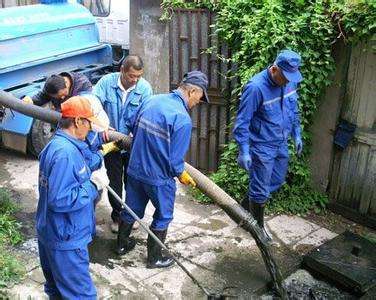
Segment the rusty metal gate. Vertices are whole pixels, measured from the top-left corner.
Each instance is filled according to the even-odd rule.
[[[209,83],[209,93],[210,104],[201,104],[195,107],[191,113],[192,121],[193,125],[191,143],[186,159],[187,162],[205,172],[217,171],[220,152],[223,145],[228,141],[229,135],[227,127],[229,123],[229,111],[228,98],[230,86],[230,82],[223,76],[228,72],[230,65],[226,62],[217,58],[218,52],[221,57],[229,57],[229,51],[226,45],[219,43],[217,37],[213,34],[211,26],[215,16],[207,10],[199,9],[192,10],[184,9],[175,10],[169,26],[170,52],[170,89],[176,88],[185,73],[192,70],[200,70],[208,75]],[[215,53],[209,53],[207,50],[213,47],[217,49]]]
[[[356,125],[357,127],[353,141],[344,151],[336,151],[334,157],[332,174],[330,184],[331,208],[337,212],[360,223],[376,228],[376,91],[375,87],[376,79],[376,55],[372,49],[376,44],[376,40],[370,39],[368,44],[361,44],[352,50],[347,77],[347,83],[345,100],[342,109],[341,118]]]

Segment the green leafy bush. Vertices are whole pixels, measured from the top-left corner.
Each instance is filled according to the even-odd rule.
[[[14,245],[22,241],[22,236],[19,231],[21,225],[14,219],[13,215],[18,209],[16,205],[12,202],[9,193],[5,190],[0,187],[0,244],[9,244]]]
[[[1,246],[0,247],[0,289],[1,287],[5,287],[11,282],[15,282],[22,278],[25,272],[24,268],[17,259],[10,252],[6,250]]]
[[[178,6],[191,7],[206,7],[217,12],[216,23],[214,27],[220,39],[228,44],[232,53],[231,59],[238,67],[235,74],[228,74],[239,78],[240,87],[232,93],[238,95],[242,87],[251,77],[271,64],[280,50],[288,48],[300,53],[303,62],[301,68],[304,79],[299,88],[299,102],[301,114],[301,123],[303,131],[304,149],[303,156],[298,159],[295,155],[293,145],[290,145],[290,162],[286,185],[273,195],[269,210],[276,212],[287,212],[303,214],[312,209],[319,211],[324,208],[328,200],[327,196],[317,193],[312,187],[308,158],[310,151],[310,135],[308,130],[313,121],[313,117],[317,109],[322,93],[331,82],[331,77],[335,69],[335,64],[331,55],[332,45],[340,39],[352,43],[365,39],[375,34],[376,26],[376,1],[349,1],[297,0],[291,1],[271,0],[191,1],[167,0],[162,3],[166,11],[170,8]],[[225,149],[221,157],[220,165],[217,173],[210,176],[214,181],[233,197],[239,201],[246,195],[248,187],[248,175],[236,165],[237,146],[231,141]],[[238,102],[238,97],[234,97],[231,101],[232,120],[234,118]]]
[[[6,249],[10,245],[16,245],[22,241],[22,236],[19,230],[21,226],[12,215],[19,209],[11,200],[9,193],[4,189],[0,187],[0,287],[6,286],[7,283],[19,280],[24,274],[24,269],[18,260]]]

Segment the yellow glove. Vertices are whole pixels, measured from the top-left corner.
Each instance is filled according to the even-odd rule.
[[[196,183],[193,179],[189,174],[187,171],[183,171],[179,177],[180,178],[178,178],[181,183],[185,185],[191,185],[192,187],[196,187]]]
[[[24,102],[28,104],[33,104],[33,101],[31,97],[27,96],[26,96],[21,100]]]
[[[120,149],[116,144],[115,142],[111,142],[109,143],[103,144],[102,146],[102,150],[100,150],[103,156],[104,156],[109,153],[113,151],[119,151]]]

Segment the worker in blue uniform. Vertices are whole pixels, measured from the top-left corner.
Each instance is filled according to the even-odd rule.
[[[121,133],[130,134],[129,121],[136,111],[143,100],[152,94],[152,89],[150,84],[142,77],[144,68],[142,59],[136,55],[129,55],[124,61],[119,72],[106,75],[101,78],[95,86],[93,93],[99,98],[102,105],[110,120],[110,126]],[[123,182],[126,187],[127,173],[126,173],[129,157],[129,153],[123,150],[121,151],[114,151],[105,156],[105,165],[112,189],[121,197],[123,193]],[[118,229],[118,225],[121,207],[111,193],[107,193],[112,208],[111,219],[112,217],[111,230],[116,233]]]
[[[233,133],[239,148],[238,163],[242,168],[249,172],[250,179],[248,196],[242,201],[242,206],[252,213],[268,240],[272,240],[264,227],[264,209],[271,192],[278,190],[285,180],[289,160],[288,147],[288,138],[292,135],[298,156],[302,151],[303,143],[302,143],[298,102],[297,84],[303,79],[299,69],[301,62],[300,54],[290,50],[283,50],[278,55],[274,63],[266,69],[252,77],[245,86],[241,96]]]
[[[51,102],[55,110],[61,111],[60,110],[61,103],[71,97],[80,95],[85,94],[90,94],[92,91],[92,85],[90,81],[84,74],[72,72],[64,72],[57,75],[52,75],[48,77],[44,85],[43,90],[40,91],[35,95],[31,97],[26,95],[23,99],[24,102],[32,104],[39,106],[42,106],[50,102]]]
[[[97,142],[102,138],[92,136],[90,145],[85,141],[93,123],[102,126],[101,122],[95,117],[89,100],[80,96],[74,96],[61,104],[62,119],[59,124],[59,128],[52,139],[46,146],[40,154],[39,179],[39,199],[37,211],[36,222],[40,261],[43,272],[46,279],[45,291],[51,299],[96,299],[96,290],[89,273],[89,256],[87,246],[91,241],[95,231],[95,216],[94,211],[95,201],[98,196],[98,189],[102,188],[100,182],[93,183],[90,179],[92,172],[100,167],[103,157],[98,150],[103,141]]]
[[[150,198],[155,210],[150,229],[161,241],[165,241],[168,227],[173,218],[176,187],[174,177],[178,178],[182,184],[196,186],[195,182],[184,169],[184,157],[189,146],[192,126],[189,110],[201,101],[209,102],[207,94],[208,82],[206,75],[199,71],[191,71],[185,75],[178,89],[168,94],[155,95],[147,99],[142,104],[135,118],[134,126],[132,131],[134,136],[128,169],[128,177],[126,199],[127,205],[136,213],[139,218],[143,218],[146,206]],[[135,248],[135,240],[129,236],[135,220],[125,209],[121,214],[121,222],[119,228],[117,254],[122,255]],[[147,268],[161,268],[170,266],[173,262],[172,258],[162,256],[161,248],[149,234],[147,241]]]

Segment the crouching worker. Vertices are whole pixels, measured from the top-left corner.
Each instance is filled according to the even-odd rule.
[[[94,207],[98,194],[97,186],[90,180],[92,170],[99,168],[103,159],[102,155],[98,152],[89,150],[89,146],[85,140],[93,124],[102,125],[94,115],[89,101],[85,98],[78,96],[69,99],[61,104],[62,117],[59,127],[51,141],[46,146],[40,154],[39,181],[39,198],[36,221],[40,261],[46,281],[45,286],[45,291],[50,298],[77,299],[96,299],[96,290],[89,273],[89,264],[88,245],[91,241],[95,231],[95,220]],[[93,162],[90,167],[88,162]]]
[[[206,75],[198,71],[193,71],[186,74],[178,89],[169,94],[151,96],[142,103],[136,115],[132,130],[134,137],[129,161],[126,200],[127,205],[136,213],[139,218],[143,218],[146,206],[150,198],[155,210],[150,229],[164,244],[168,227],[173,218],[176,186],[174,177],[178,177],[183,184],[190,184],[195,186],[195,182],[184,169],[184,157],[189,146],[192,126],[189,110],[202,100],[208,103],[207,91],[208,83]],[[117,244],[117,254],[122,255],[135,248],[135,240],[129,236],[135,219],[124,209],[121,214]],[[173,259],[169,257],[162,257],[161,248],[149,234],[147,241],[147,268],[160,268],[167,267],[173,264]]]

